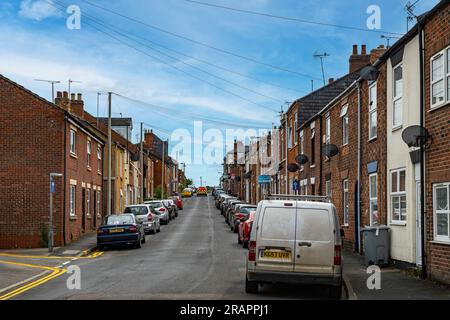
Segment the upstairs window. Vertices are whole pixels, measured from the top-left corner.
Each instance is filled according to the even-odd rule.
[[[70,132],[70,152],[74,155],[76,155],[76,131],[73,129],[71,129]]]
[[[98,146],[97,151],[97,168],[98,172],[101,172],[101,163],[102,157],[101,152],[101,148],[102,147]]]
[[[341,115],[342,127],[342,143],[343,145],[347,145],[348,144],[349,134],[349,124],[348,109],[348,105],[344,105],[346,106],[342,107],[340,117]]]
[[[373,139],[377,137],[377,83],[375,82],[369,86],[369,109],[368,107],[369,113],[369,127],[368,125],[369,133],[369,140]]]
[[[326,135],[325,142],[326,144],[330,144],[331,132],[331,121],[330,114],[329,111],[326,115]]]
[[[394,85],[393,88],[393,105],[392,124],[393,130],[402,126],[402,122],[403,100],[402,101],[403,93],[403,68],[402,63],[394,67],[393,76]]]
[[[88,140],[87,143],[87,167],[90,168],[91,166],[91,141]]]
[[[311,155],[311,160],[310,162],[311,166],[315,165],[315,142],[316,138],[315,137],[315,128],[312,128],[311,131],[311,152],[310,157]]]
[[[430,71],[431,75],[430,88],[431,108],[438,107],[450,101],[450,48],[441,51],[431,58],[430,65]]]

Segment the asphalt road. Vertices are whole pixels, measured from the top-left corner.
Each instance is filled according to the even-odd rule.
[[[257,295],[246,294],[244,288],[246,250],[237,244],[237,235],[231,232],[220,213],[215,207],[211,196],[199,198],[195,197],[185,200],[185,209],[179,212],[179,217],[166,226],[162,226],[160,233],[146,236],[147,241],[141,249],[113,249],[94,259],[76,260],[64,266],[77,265],[81,272],[81,289],[68,289],[66,283],[70,274],[66,273],[18,296],[13,299],[129,299],[133,300],[150,299],[326,299],[328,294],[326,288],[314,288],[278,285],[265,285]]]

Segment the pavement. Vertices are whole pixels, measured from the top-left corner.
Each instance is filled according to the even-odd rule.
[[[429,280],[423,280],[415,276],[411,270],[401,270],[394,267],[386,267],[380,268],[380,289],[374,289],[370,290],[367,285],[368,278],[374,273],[367,273],[367,267],[364,263],[364,256],[350,252],[344,252],[343,263],[344,261],[344,282],[349,300],[444,300],[450,300],[450,288],[441,284],[433,282]]]

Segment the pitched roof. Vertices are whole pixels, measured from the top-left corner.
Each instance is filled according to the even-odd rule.
[[[300,105],[298,112],[298,126],[300,127],[304,124],[313,116],[322,110],[324,106],[325,106],[350,86],[353,82],[359,78],[360,74],[359,75],[360,70],[348,74],[321,88],[301,98],[297,99],[294,103]]]
[[[132,127],[132,118],[120,118],[114,117],[116,118],[111,118],[111,125],[113,126]],[[99,117],[98,119],[102,124],[107,125],[108,123],[108,118],[103,117]]]

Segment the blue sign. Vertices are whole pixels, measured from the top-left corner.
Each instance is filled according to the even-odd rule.
[[[263,184],[270,183],[270,176],[268,175],[262,175],[258,176],[258,182],[259,184]]]
[[[50,187],[50,191],[51,193],[55,193],[56,192],[56,188],[55,183],[54,181],[51,181]]]
[[[299,189],[299,182],[298,180],[294,180],[292,185],[293,187],[293,189],[294,191],[298,191]]]

